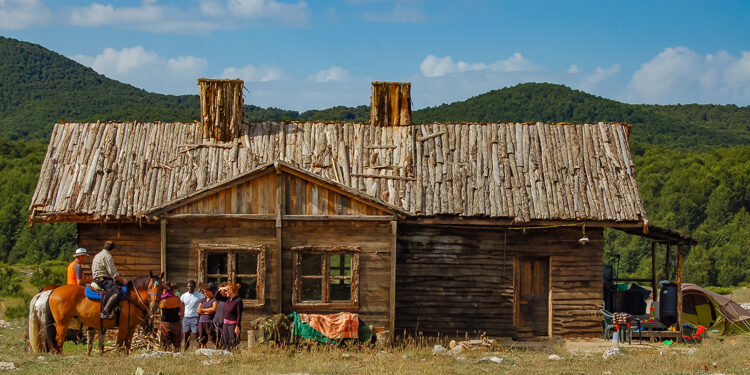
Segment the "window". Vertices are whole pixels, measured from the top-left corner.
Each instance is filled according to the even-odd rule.
[[[214,282],[218,284],[226,281],[241,284],[239,293],[245,305],[263,307],[265,303],[265,255],[267,246],[256,246],[209,244],[200,244],[199,279],[202,283]]]
[[[313,309],[317,307],[328,309],[357,309],[359,300],[359,247],[323,247],[301,246],[292,248],[294,260],[294,275],[293,302],[295,308],[303,308]]]

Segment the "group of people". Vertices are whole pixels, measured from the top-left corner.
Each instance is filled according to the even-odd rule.
[[[196,341],[201,348],[206,348],[209,341],[217,348],[234,349],[240,341],[240,331],[243,308],[243,302],[239,294],[240,284],[226,283],[219,284],[209,283],[200,287],[200,291],[196,290],[196,282],[191,280],[186,284],[187,291],[181,294],[177,289],[177,285],[169,281],[165,282],[160,301],[161,317],[159,328],[160,339],[163,350],[188,350],[192,336],[196,336]],[[92,276],[86,276],[83,267],[88,258],[87,250],[83,248],[77,249],[74,254],[75,260],[67,267],[67,283],[82,286],[94,282],[105,291],[107,298],[101,313],[101,319],[113,319],[113,310],[118,303],[125,280],[120,276],[111,253],[115,248],[114,242],[106,241],[102,250],[92,259],[91,270]]]
[[[198,344],[201,348],[206,348],[209,341],[217,348],[232,349],[236,347],[240,340],[240,331],[243,308],[243,301],[238,295],[240,284],[223,283],[219,285],[210,283],[201,287],[199,293],[196,289],[196,282],[191,280],[187,284],[187,291],[179,295],[174,283],[166,282],[160,303],[162,313],[159,331],[163,349],[179,350],[181,344],[183,349],[188,350],[191,339],[194,335]]]

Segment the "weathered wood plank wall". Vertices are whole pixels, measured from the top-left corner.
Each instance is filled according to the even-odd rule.
[[[273,313],[272,309],[278,298],[277,286],[269,280],[275,280],[276,274],[274,270],[278,268],[277,260],[273,257],[275,245],[275,222],[271,220],[245,220],[229,219],[217,220],[195,219],[171,219],[167,226],[167,267],[169,280],[178,283],[179,289],[183,290],[188,280],[197,280],[198,276],[199,252],[199,244],[227,244],[256,246],[263,245],[269,245],[266,255],[266,277],[265,308],[245,308],[245,318],[251,319],[256,316]]]
[[[391,239],[391,226],[389,221],[375,222],[321,221],[285,221],[283,229],[283,311],[288,312],[293,311],[292,300],[292,256],[290,248],[297,246],[360,246],[360,302],[358,312],[366,324],[388,328],[390,315]],[[318,313],[336,313],[341,311],[318,311]]]
[[[582,233],[579,227],[538,230],[507,230],[507,243],[504,253],[504,231],[501,227],[490,229],[428,226],[400,223],[398,227],[396,330],[420,331],[428,335],[473,332],[510,336],[517,334],[513,321],[513,284],[515,256],[550,256],[553,321],[552,329],[553,335],[595,335],[600,333],[598,312],[602,303],[602,288],[601,283],[603,238],[601,229],[590,229],[586,232],[591,241],[584,247],[577,242]]]
[[[107,240],[114,241],[116,246],[112,254],[119,272],[124,278],[129,279],[147,275],[149,271],[157,273],[161,270],[160,257],[160,225],[148,224],[122,224],[78,224],[78,246],[86,248],[90,256],[86,269],[89,270],[94,255],[100,251]]]

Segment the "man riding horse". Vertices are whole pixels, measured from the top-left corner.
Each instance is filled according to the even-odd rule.
[[[92,275],[96,283],[105,291],[108,298],[100,315],[101,319],[113,319],[112,309],[118,305],[120,297],[122,293],[122,287],[126,282],[119,274],[116,268],[113,257],[110,253],[115,247],[114,241],[106,241],[103,248],[94,258],[92,262]]]

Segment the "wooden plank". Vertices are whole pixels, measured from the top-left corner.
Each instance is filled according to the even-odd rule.
[[[391,252],[390,256],[391,260],[390,290],[389,311],[389,328],[392,333],[395,333],[396,299],[396,294],[397,290],[396,283],[397,249],[397,238],[398,234],[397,225],[397,221],[393,220],[391,223],[392,240],[391,245]]]
[[[281,313],[282,309],[282,302],[283,290],[282,277],[283,269],[282,265],[283,227],[283,217],[282,213],[285,212],[285,207],[282,207],[284,201],[283,197],[285,192],[285,184],[283,184],[283,174],[277,174],[276,195],[277,196],[276,203],[277,203],[276,210],[277,217],[276,224],[276,246],[274,254],[275,267],[274,271],[276,275],[276,281],[275,279],[277,295],[275,310],[276,313]]]
[[[160,221],[160,234],[161,238],[160,245],[160,258],[161,270],[164,274],[163,280],[167,280],[167,257],[166,253],[167,243],[167,219],[163,217]]]
[[[677,308],[678,318],[678,331],[681,332],[683,331],[682,318],[682,275],[683,253],[683,244],[678,242],[677,247],[677,287],[678,291],[677,296],[677,302],[678,310]]]

